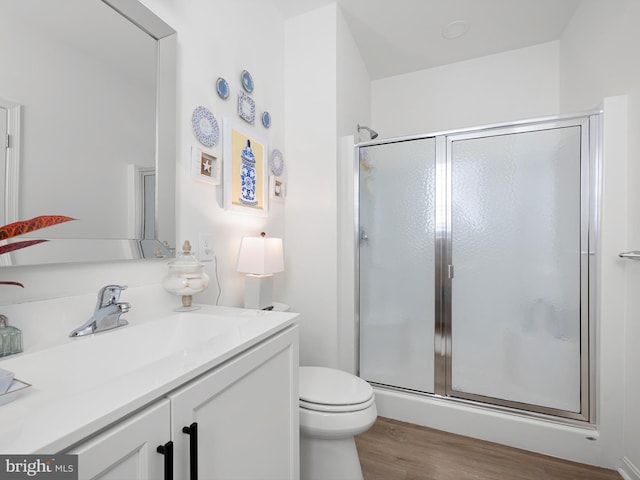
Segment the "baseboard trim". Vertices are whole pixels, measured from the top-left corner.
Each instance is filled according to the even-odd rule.
[[[622,476],[624,480],[640,480],[640,468],[636,467],[627,457],[623,457],[623,466],[618,469],[618,473]]]

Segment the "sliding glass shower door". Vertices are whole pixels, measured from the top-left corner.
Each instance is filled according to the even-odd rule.
[[[589,298],[593,221],[591,157],[595,133],[596,116],[498,127],[371,145],[360,148],[359,191],[359,279],[360,375],[367,380],[387,386],[580,420],[591,420],[589,361]]]

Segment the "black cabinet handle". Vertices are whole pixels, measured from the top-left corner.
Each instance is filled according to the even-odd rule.
[[[190,480],[198,480],[198,440],[197,423],[195,422],[190,425],[182,428],[183,433],[190,435]]]
[[[164,455],[164,480],[173,480],[173,442],[169,440],[165,445],[161,445],[157,447],[157,452]]]

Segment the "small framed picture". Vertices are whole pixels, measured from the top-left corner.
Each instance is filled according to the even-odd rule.
[[[192,146],[191,151],[191,170],[192,178],[214,185],[221,185],[221,160],[212,153],[201,149],[197,147]]]
[[[277,177],[273,175],[269,177],[269,184],[270,198],[274,200],[284,201],[285,196],[286,192],[285,191],[285,182]]]

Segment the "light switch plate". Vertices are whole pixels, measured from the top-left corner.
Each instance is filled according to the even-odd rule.
[[[213,247],[214,239],[214,234],[200,233],[199,236],[199,242],[198,259],[202,262],[214,261],[215,252]]]

